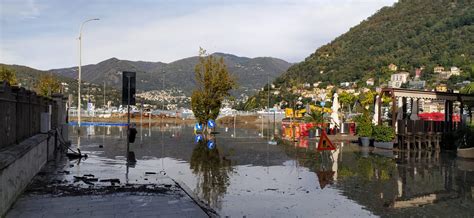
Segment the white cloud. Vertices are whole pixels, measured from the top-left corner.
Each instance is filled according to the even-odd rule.
[[[135,13],[111,15],[96,23],[87,24],[84,30],[83,45],[83,64],[95,63],[111,57],[133,60],[158,61],[168,62],[197,54],[199,46],[206,48],[209,52],[223,52],[252,57],[259,56],[270,56],[282,58],[292,62],[301,61],[318,47],[329,42],[333,39],[372,14],[382,6],[391,5],[393,1],[341,1],[337,3],[309,1],[268,3],[247,3],[211,6],[205,7],[179,16],[155,17],[148,17],[138,24],[131,25],[126,18]],[[12,39],[4,40],[9,46],[0,46],[2,54],[0,61],[27,65],[43,69],[56,68],[77,65],[78,54],[77,31],[66,35],[41,34],[37,36],[19,40]],[[4,58],[3,53],[10,54]]]

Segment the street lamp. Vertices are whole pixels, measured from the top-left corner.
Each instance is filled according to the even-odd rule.
[[[81,71],[82,53],[82,33],[83,27],[87,22],[94,21],[98,21],[99,19],[100,18],[95,18],[93,19],[89,19],[85,21],[81,24],[79,39],[79,56],[78,75],[78,125],[80,128],[81,124]]]

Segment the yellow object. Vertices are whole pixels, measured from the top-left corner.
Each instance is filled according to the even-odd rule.
[[[302,118],[307,113],[306,109],[296,110],[294,114],[293,113],[293,109],[291,108],[286,108],[285,111],[285,117],[288,118]],[[333,111],[329,108],[325,108],[317,106],[311,105],[310,104],[310,109],[326,113],[330,113]]]

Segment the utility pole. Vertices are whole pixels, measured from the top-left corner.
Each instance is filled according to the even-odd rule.
[[[81,73],[82,55],[82,34],[83,26],[88,22],[92,21],[99,20],[99,18],[95,18],[93,19],[89,19],[85,21],[81,24],[79,39],[79,56],[78,75],[78,105],[77,109],[78,113],[78,125],[80,128],[81,124]]]
[[[106,104],[106,96],[105,98],[106,92],[106,84],[104,80],[103,93],[103,102],[104,108],[105,110]]]
[[[129,161],[130,156],[129,158],[130,152],[129,154],[130,148],[130,139],[129,141],[130,133],[130,99],[131,101],[130,96],[130,75],[127,75],[128,85],[127,83],[128,87],[127,100],[128,101],[127,106],[127,161]]]

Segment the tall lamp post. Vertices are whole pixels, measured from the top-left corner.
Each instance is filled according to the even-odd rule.
[[[79,39],[79,56],[78,75],[78,125],[80,128],[81,124],[81,71],[82,53],[82,33],[83,27],[87,22],[94,21],[98,21],[99,19],[100,18],[95,18],[93,19],[89,19],[85,21],[81,24]]]

